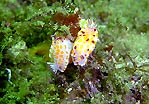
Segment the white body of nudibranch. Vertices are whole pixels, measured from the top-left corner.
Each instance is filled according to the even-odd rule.
[[[59,71],[64,72],[66,70],[67,66],[69,63],[70,59],[70,55],[72,48],[73,44],[68,38],[64,37],[52,37],[52,43],[51,47],[49,51],[49,57],[54,59],[54,63],[49,65],[51,66],[51,67],[55,73],[59,70]]]

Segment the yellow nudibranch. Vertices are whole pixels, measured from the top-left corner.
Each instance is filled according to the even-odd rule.
[[[72,45],[73,45],[72,43],[68,38],[64,37],[52,37],[52,43],[51,47],[49,51],[49,57],[52,58],[53,56],[54,62],[53,64],[50,64],[51,67],[55,73],[59,70],[59,71],[64,72],[66,69],[70,59],[70,53],[72,49]]]
[[[89,56],[95,48],[96,42],[97,44],[98,36],[98,32],[96,28],[96,25],[92,22],[94,21],[88,20],[84,26],[82,24],[81,29],[78,33],[75,41],[72,43],[68,38],[64,37],[52,37],[52,44],[49,52],[49,56],[52,60],[52,56],[54,60],[54,63],[50,65],[54,72],[60,71],[63,72],[66,70],[68,63],[69,65],[70,58],[71,58],[74,64],[74,65],[83,66],[86,64]]]
[[[96,28],[96,25],[92,22],[94,21],[89,21],[91,20],[87,21],[87,25],[86,25],[79,31],[76,39],[73,45],[73,46],[71,54],[72,60],[74,64],[75,65],[84,66],[87,62],[87,60],[89,56],[92,52],[94,49],[98,39],[98,32]]]

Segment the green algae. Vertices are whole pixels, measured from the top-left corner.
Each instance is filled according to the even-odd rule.
[[[61,103],[79,103],[90,104],[99,103],[103,104],[108,103],[148,103],[149,99],[149,59],[149,41],[149,28],[148,30],[149,22],[149,13],[148,0],[125,0],[121,1],[107,0],[90,0],[84,1],[74,0],[58,1],[54,0],[50,1],[41,0],[36,2],[32,1],[12,0],[8,1],[2,0],[0,3],[0,24],[1,22],[0,31],[0,86],[0,103],[5,104],[21,104],[27,103],[31,104],[40,103],[50,104]],[[68,35],[75,33],[79,30],[71,31],[72,27],[70,26],[71,16],[76,20],[78,15],[86,19],[92,19],[96,22],[99,33],[99,40],[94,51],[93,56],[96,59],[89,58],[88,64],[82,69],[70,64],[65,73],[58,73],[55,75],[47,65],[46,62],[50,60],[48,54],[51,43],[51,35],[58,33],[64,33]],[[8,80],[9,75],[6,70],[8,67],[11,71],[11,84]],[[63,20],[55,19],[52,19],[58,16],[63,17]],[[75,21],[71,23],[75,26]],[[75,14],[78,9],[78,14]],[[67,24],[66,21],[70,21]]]

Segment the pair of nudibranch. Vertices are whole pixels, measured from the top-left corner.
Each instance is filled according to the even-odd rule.
[[[52,43],[51,47],[49,51],[49,57],[54,59],[54,63],[50,64],[50,65],[54,72],[60,71],[63,72],[66,70],[68,63],[69,65],[69,63],[71,59],[74,64],[75,65],[80,66],[84,66],[87,62],[87,60],[89,56],[92,52],[94,49],[98,39],[98,32],[96,28],[96,26],[93,21],[89,20],[87,20],[85,25],[80,26],[81,28],[81,30],[79,31],[75,40],[74,43],[70,41],[71,40],[65,37],[52,37]]]

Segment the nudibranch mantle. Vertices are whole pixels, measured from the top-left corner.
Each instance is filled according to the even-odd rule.
[[[92,22],[94,21],[88,21],[88,24],[81,29],[78,33],[77,37],[73,45],[72,51],[71,54],[72,60],[74,64],[75,65],[84,66],[87,62],[87,60],[89,56],[92,52],[94,49],[98,39],[98,32],[94,23]]]
[[[64,37],[52,37],[52,43],[51,47],[49,51],[49,57],[54,59],[54,63],[52,64],[50,64],[50,66],[53,70],[55,73],[59,70],[59,71],[64,72],[66,70],[67,66],[69,63],[70,59],[70,55],[72,48],[73,44],[68,38]]]

